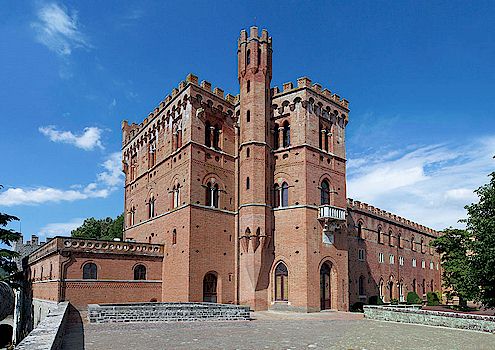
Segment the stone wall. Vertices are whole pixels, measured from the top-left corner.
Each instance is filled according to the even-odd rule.
[[[54,350],[59,349],[62,343],[62,339],[68,314],[68,310],[69,302],[61,302],[54,310],[53,308],[44,320],[24,339],[14,348],[21,350],[27,349],[31,350],[46,349]]]
[[[34,321],[33,327],[35,328],[50,314],[55,311],[58,307],[58,303],[53,301],[38,299],[34,298],[32,301],[33,309],[33,323]]]
[[[448,327],[495,333],[495,316],[491,316],[468,314],[415,309],[411,308],[403,308],[376,306],[364,305],[365,318],[385,321],[389,321],[420,324],[424,325]]]
[[[140,322],[172,322],[183,321],[187,322],[192,321],[219,321],[250,320],[250,310],[248,306],[242,306],[226,304],[202,303],[129,303],[127,304],[92,304],[88,305],[88,316],[90,323]]]

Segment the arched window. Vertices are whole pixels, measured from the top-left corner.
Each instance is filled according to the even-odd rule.
[[[172,245],[178,244],[177,243],[177,233],[176,229],[173,229],[172,236]]]
[[[211,273],[207,273],[204,278],[203,283],[203,301],[206,302],[216,303],[217,301],[217,277],[215,274]]]
[[[97,265],[93,263],[89,262],[91,263],[86,263],[83,267],[83,279],[97,279]]]
[[[148,167],[151,168],[156,164],[156,144],[155,140],[151,140],[149,143],[148,156]]]
[[[413,279],[412,284],[413,292],[417,293],[417,288],[416,279]]]
[[[411,250],[413,251],[417,250],[414,248],[416,248],[415,245],[415,241],[414,241],[415,239],[413,235],[411,238],[410,244],[411,242]]]
[[[155,215],[155,199],[153,194],[151,192],[148,205],[148,216],[149,218],[153,218]]]
[[[361,275],[359,278],[358,283],[358,290],[359,296],[365,296],[365,280],[364,276]]]
[[[248,110],[246,114],[246,122],[248,122],[249,124],[250,120],[250,110]]]
[[[402,239],[400,231],[397,236],[397,243],[399,248],[403,248],[403,244]]]
[[[329,183],[326,179],[322,181],[321,186],[321,205],[329,205],[330,203],[330,188]]]
[[[288,121],[285,121],[283,127],[283,147],[289,147],[290,145],[290,125]]]
[[[324,140],[324,147],[325,151],[329,152],[329,136],[330,132],[326,130],[325,129]]]
[[[377,232],[377,239],[378,243],[382,243],[382,234],[381,229],[382,228],[378,227]]]
[[[280,146],[279,140],[280,136],[279,124],[275,124],[274,129],[274,149],[278,149]]]
[[[221,131],[219,126],[217,125],[215,125],[213,132],[213,148],[218,150],[219,148],[220,150],[220,137]]]
[[[384,300],[384,285],[385,287],[384,280],[382,279],[380,279],[379,286],[379,290],[380,298],[383,302]]]
[[[135,153],[131,155],[131,159],[130,164],[131,162],[130,169],[130,181],[132,181],[136,178],[137,170],[137,153]]]
[[[132,206],[129,212],[129,226],[133,226],[135,222],[135,214],[136,210],[134,206]]]
[[[50,279],[52,279],[53,275],[52,276],[53,271],[53,267],[52,263],[50,263],[49,278]]]
[[[178,184],[173,187],[173,208],[176,208],[180,206],[180,185]]]
[[[422,294],[426,294],[426,282],[424,278],[422,281]]]
[[[280,262],[277,266],[275,270],[275,301],[288,301],[288,271],[286,266],[284,263]]]
[[[274,201],[273,206],[276,208],[280,207],[280,188],[278,184],[275,184],[274,187]]]
[[[430,284],[431,292],[434,292],[434,280],[431,280]]]
[[[257,61],[257,65],[260,66],[261,62],[261,49],[258,49]]]
[[[246,150],[246,157],[249,158],[250,156],[250,150],[249,146]]]
[[[247,93],[251,92],[250,91],[250,80],[248,80],[247,83]]]
[[[250,188],[250,179],[248,176],[246,179],[246,189],[249,190]]]
[[[323,149],[324,137],[325,130],[323,128],[321,124],[319,127],[319,148],[322,149]]]
[[[140,264],[134,267],[134,280],[146,280],[146,268],[144,265]]]
[[[358,236],[360,239],[364,239],[363,229],[362,226],[362,222],[359,222],[358,225]]]
[[[182,130],[178,128],[174,134],[175,138],[175,150],[180,149],[178,148],[182,147]]]
[[[389,230],[389,246],[394,246],[393,238],[393,234],[392,230]]]
[[[214,183],[210,180],[207,184],[206,189],[206,205],[211,207],[218,208],[219,206],[219,188],[218,184],[212,184]]]
[[[249,65],[250,63],[251,56],[251,52],[250,49],[248,49],[246,55],[246,65]]]
[[[207,147],[211,147],[211,126],[209,122],[207,121],[205,124],[205,144]]]
[[[423,253],[424,253],[424,240],[425,239],[421,238],[420,245],[420,250],[421,248],[420,252]]]
[[[288,205],[288,184],[285,182],[284,182],[281,187],[281,193],[280,197],[281,206],[283,207],[287,207]]]

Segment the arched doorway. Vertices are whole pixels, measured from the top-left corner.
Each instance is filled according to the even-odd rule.
[[[331,268],[328,263],[324,263],[321,267],[320,272],[320,306],[321,310],[331,309],[331,303]]]
[[[216,274],[212,273],[207,273],[204,278],[203,283],[203,301],[206,302],[216,303],[217,301],[217,278]]]
[[[393,292],[394,284],[392,280],[391,279],[388,283],[389,295],[389,300],[387,301],[391,302],[393,298]]]

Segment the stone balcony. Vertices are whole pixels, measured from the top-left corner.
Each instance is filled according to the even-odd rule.
[[[346,219],[346,209],[344,208],[337,207],[330,205],[321,205],[318,209],[318,219],[320,220],[331,221],[345,221]]]

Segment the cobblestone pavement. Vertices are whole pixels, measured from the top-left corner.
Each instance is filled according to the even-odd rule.
[[[476,332],[434,327],[367,320],[359,314],[332,312],[309,314],[300,314],[276,312],[261,312],[253,314],[254,321],[214,322],[168,323],[100,324],[84,324],[84,337],[77,334],[78,328],[70,328],[64,337],[64,349],[82,349],[84,343],[84,349],[144,349],[148,350],[159,349],[186,349],[190,350],[201,349],[343,349],[347,350],[402,349],[468,349],[472,350],[495,349],[495,335]]]

